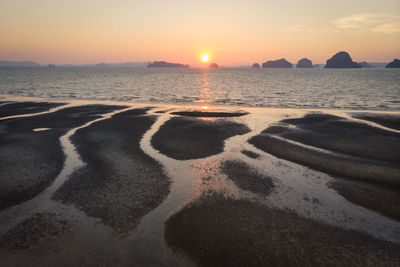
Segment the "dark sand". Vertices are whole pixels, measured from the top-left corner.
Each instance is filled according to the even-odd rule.
[[[52,182],[61,170],[64,162],[64,155],[61,149],[59,138],[72,128],[76,127],[99,117],[99,114],[110,112],[123,107],[120,106],[89,105],[82,107],[74,107],[68,108],[52,113],[25,118],[19,118],[0,121],[0,210],[9,206],[31,198],[38,194]],[[34,132],[35,128],[51,128],[50,130]]]
[[[298,126],[294,128],[288,128],[282,125],[269,127],[261,135],[251,138],[249,142],[259,148],[278,157],[302,164],[324,172],[332,174],[339,178],[346,178],[346,180],[336,180],[329,185],[348,200],[356,204],[381,213],[384,215],[399,220],[400,208],[400,165],[395,163],[400,157],[396,157],[400,143],[400,135],[357,123],[353,123],[332,115],[312,114],[299,119],[282,120],[283,123],[288,123]],[[365,156],[355,158],[340,154],[330,154],[324,153],[276,139],[274,135],[280,136],[310,145],[352,155]],[[391,160],[390,162],[381,159]]]
[[[244,200],[238,200],[226,199],[219,195],[213,195],[208,197],[204,197],[190,204],[174,215],[166,223],[165,237],[168,244],[178,253],[182,253],[190,257],[202,266],[400,266],[400,247],[387,242],[379,241],[361,233],[321,224],[314,221],[305,219],[286,211],[272,209]]]
[[[356,118],[373,122],[389,128],[400,130],[400,117],[399,115],[389,114],[380,114],[368,113],[364,113],[358,114],[360,113],[356,113],[352,115],[355,119]]]
[[[351,121],[335,116],[323,114],[309,114],[302,118],[282,120],[283,123],[291,124],[297,126],[294,128],[288,128],[279,133],[275,132],[273,133],[285,138],[297,141],[305,144],[355,156],[400,163],[400,134],[373,127],[366,124]]]
[[[398,134],[330,115],[309,115],[304,118],[285,120],[277,123],[249,141],[258,148],[279,157],[334,175],[332,179],[328,176],[269,156],[254,148],[246,150],[246,143],[229,142],[229,151],[211,158],[203,158],[223,152],[226,139],[232,136],[246,133],[250,130],[243,124],[232,122],[233,118],[193,118],[164,114],[161,119],[168,119],[152,138],[152,145],[161,153],[152,152],[151,156],[158,159],[160,164],[141,150],[140,141],[143,135],[155,122],[156,116],[147,114],[148,108],[129,110],[79,130],[70,138],[77,152],[86,165],[74,171],[58,189],[52,199],[41,199],[8,209],[4,208],[31,198],[39,193],[51,183],[62,168],[64,156],[58,139],[69,130],[99,117],[104,113],[124,107],[118,106],[88,105],[60,110],[53,113],[0,121],[0,209],[0,266],[52,266],[56,265],[81,266],[93,265],[132,266],[188,266],[181,256],[185,256],[204,266],[400,266],[399,232],[400,228],[400,166],[396,157]],[[241,118],[245,123],[269,123],[274,114],[280,118],[287,114],[267,109],[259,113]],[[327,149],[333,153],[326,153],[278,139],[279,136]],[[166,159],[162,154],[177,159],[199,159],[194,161],[173,161]],[[273,179],[257,171],[258,167],[274,175]],[[171,177],[164,175],[161,164],[165,164]],[[238,199],[226,199],[214,190]],[[249,191],[259,195],[248,201]],[[372,235],[398,244],[375,240]],[[172,107],[164,111],[181,110],[181,107]],[[37,128],[51,128],[44,131],[32,132]],[[294,110],[285,112],[291,116],[299,112]],[[347,230],[353,228],[371,235]],[[328,226],[320,222],[328,222],[338,226]],[[273,208],[284,206],[289,210]],[[236,184],[240,191],[230,181]]]
[[[0,106],[0,118],[14,115],[27,114],[42,112],[49,110],[49,109],[57,107],[66,104],[60,103],[59,103],[37,102],[21,102],[17,103],[11,103],[4,105]]]
[[[191,117],[238,117],[243,116],[249,114],[246,112],[216,112],[196,111],[179,111],[177,112],[171,112],[171,114],[176,115]]]
[[[346,198],[348,200],[356,204],[364,207],[368,209],[376,211],[382,214],[395,220],[400,221],[400,191],[392,188],[388,188],[369,183],[357,181],[341,180],[337,179],[330,184],[333,189],[337,190],[339,194]]]
[[[237,123],[224,120],[207,121],[198,119],[188,118],[181,118],[172,118],[165,123],[153,137],[151,143],[153,147],[169,157],[180,160],[196,159],[217,154],[223,151],[224,144],[224,140],[235,135],[239,135],[244,134],[250,131],[247,126]]]
[[[69,221],[57,217],[57,215],[49,213],[38,213],[27,219],[4,234],[0,239],[0,251],[4,252],[21,251],[27,251],[31,254],[38,256],[49,249],[55,251],[62,248],[62,243],[66,241],[65,237],[69,234],[72,234],[73,226]]]
[[[365,160],[361,159],[351,158],[339,155],[323,153],[312,149],[299,146],[276,138],[264,133],[262,134],[251,138],[249,142],[258,148],[277,157],[285,159],[307,166],[311,167],[317,170],[338,176],[353,179],[374,182],[378,184],[383,184],[387,186],[391,186],[400,187],[400,169],[398,165]]]
[[[260,157],[260,155],[251,151],[247,150],[243,150],[240,152],[247,156],[251,158],[256,159]]]
[[[265,196],[269,194],[273,190],[274,186],[272,179],[261,174],[250,166],[243,162],[230,160],[232,161],[226,161],[221,164],[221,169],[237,186],[243,190],[250,191],[257,194]]]
[[[140,149],[139,142],[144,133],[151,127],[155,120],[155,116],[143,116],[147,109],[137,109],[117,114],[111,119],[101,121],[79,131],[72,137],[72,141],[78,148],[78,152],[87,165],[74,173],[70,178],[54,195],[54,199],[67,203],[73,204],[90,216],[100,218],[103,223],[113,228],[115,232],[126,233],[135,228],[141,217],[159,205],[169,193],[170,180],[163,174],[162,167]]]

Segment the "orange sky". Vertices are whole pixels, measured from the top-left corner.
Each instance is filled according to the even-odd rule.
[[[79,64],[105,62],[147,61],[160,60],[185,63],[194,66],[201,66],[199,57],[202,52],[209,52],[212,56],[212,60],[221,65],[245,65],[284,57],[294,63],[303,57],[308,57],[316,63],[323,63],[336,52],[343,50],[348,51],[355,61],[386,62],[400,56],[400,0],[351,0],[322,1],[310,0],[296,1],[240,0],[220,1],[158,0],[136,1],[120,0],[108,1],[104,0],[68,1],[40,0],[1,0],[0,5],[0,60],[33,60],[43,64],[62,64],[66,63]]]

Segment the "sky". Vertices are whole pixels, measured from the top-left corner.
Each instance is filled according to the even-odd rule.
[[[260,63],[270,60],[285,58],[293,63],[304,57],[311,59],[315,63],[323,63],[335,53],[341,51],[348,51],[355,61],[388,62],[400,57],[400,0],[305,0],[299,1],[279,0],[205,0],[201,1],[191,0],[60,0],[0,0],[0,60],[31,60],[44,64],[83,64],[105,62],[112,63],[133,61],[142,62],[161,60],[184,63],[193,66],[201,66],[200,56],[204,53],[208,53],[213,61],[220,65],[233,66],[248,65],[256,62]]]

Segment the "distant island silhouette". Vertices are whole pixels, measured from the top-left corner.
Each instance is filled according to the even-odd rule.
[[[209,68],[219,68],[218,64],[214,63],[211,63],[209,66]]]
[[[362,62],[357,63],[363,68],[375,68],[375,67],[364,61]]]
[[[104,62],[93,64],[56,64],[52,63],[48,64],[42,64],[32,61],[14,61],[0,60],[0,67],[47,67],[54,68],[52,67],[65,68],[137,68],[156,67],[189,68],[190,66],[186,64],[176,63],[170,63],[165,61],[143,62],[106,63]],[[399,68],[399,59],[394,59],[391,63],[377,62],[368,62],[364,61],[357,63],[353,61],[348,53],[344,51],[341,51],[328,60],[326,65],[322,64],[316,64],[312,65],[312,61],[307,58],[303,58],[298,61],[295,68],[312,68],[310,67],[319,68]],[[218,66],[218,68],[289,68],[293,68],[293,64],[289,62],[284,58],[277,60],[271,60],[263,63],[261,67],[259,63],[254,63],[253,65],[241,66]],[[207,68],[213,68],[210,63]]]
[[[299,60],[296,66],[296,68],[313,68],[313,64],[312,61],[306,58],[303,58]]]
[[[331,58],[327,60],[327,64],[326,62],[325,68],[361,68],[362,66],[355,62],[353,62],[349,54],[350,53],[344,52],[346,51],[341,51],[336,54]]]
[[[171,63],[164,61],[155,61],[153,62],[148,64],[147,67],[163,67],[180,68],[189,68],[189,65],[185,64],[175,63]]]
[[[385,68],[400,68],[400,60],[398,59],[394,59],[393,61],[387,64]]]
[[[32,61],[10,61],[0,60],[0,67],[42,67],[44,66],[37,63]]]
[[[282,58],[282,59],[268,61],[263,63],[262,66],[262,68],[291,68],[293,67],[292,63],[288,62],[286,59]]]
[[[149,62],[135,62],[113,63],[109,63],[87,64],[52,64],[54,63],[48,64],[40,64],[36,62],[30,61],[10,61],[0,60],[0,67],[49,67],[49,65],[56,67],[65,68],[95,68],[99,67],[120,68],[143,68],[147,66]]]

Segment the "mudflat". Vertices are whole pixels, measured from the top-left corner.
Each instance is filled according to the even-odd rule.
[[[384,126],[390,128],[398,130],[400,130],[400,116],[396,114],[377,114],[365,112],[366,113],[357,114],[353,114],[353,117],[356,118],[373,122]]]
[[[278,157],[311,167],[317,170],[332,174],[338,180],[330,183],[331,187],[348,200],[356,204],[376,211],[395,219],[399,220],[400,182],[400,165],[398,161],[400,157],[400,133],[393,132],[357,122],[351,122],[344,118],[328,114],[308,114],[301,118],[287,119],[281,121],[276,125],[267,128],[260,135],[252,137],[249,142],[259,148]],[[390,121],[394,123],[398,120],[398,116],[385,116],[386,122]],[[321,148],[326,151],[315,150],[311,147]],[[291,140],[299,142],[299,144],[288,142]],[[379,113],[376,118],[383,117]],[[296,126],[290,128],[288,124]]]
[[[399,132],[395,128],[398,113],[306,110],[286,109],[233,108],[210,107],[206,112],[200,107],[99,102],[81,104],[77,101],[53,109],[52,103],[45,102],[42,108],[0,121],[0,265],[9,266],[102,266],[321,266],[400,266],[400,167],[398,159]],[[9,99],[21,107],[31,105]]]
[[[0,106],[0,118],[10,116],[16,115],[27,114],[42,112],[46,111],[52,108],[58,107],[64,105],[63,103],[59,103],[39,102],[20,102],[14,103],[0,102],[6,104]]]
[[[135,227],[142,216],[159,205],[169,193],[170,179],[164,174],[161,165],[140,150],[139,143],[141,138],[154,122],[155,116],[145,116],[147,109],[135,109],[128,111],[122,112],[107,120],[101,121],[88,127],[81,129],[73,136],[72,141],[77,147],[82,159],[86,162],[86,166],[75,172],[66,183],[61,186],[54,196],[55,200],[74,205],[89,215],[101,219],[103,223],[109,226],[118,233],[127,233]]]
[[[165,237],[169,245],[178,252],[185,253],[195,260],[200,266],[319,266],[323,265],[334,266],[344,266],[348,265],[361,266],[372,266],[376,265],[395,266],[400,264],[400,247],[374,239],[361,233],[320,224],[311,220],[307,220],[287,211],[272,209],[244,200],[229,199],[217,194],[210,194],[191,203],[175,214],[166,223]]]
[[[60,145],[59,138],[71,129],[77,127],[97,118],[102,114],[123,108],[119,106],[90,105],[67,108],[51,113],[24,118],[19,118],[0,120],[0,210],[9,206],[31,198],[38,194],[52,182],[61,170],[65,158]]]
[[[229,160],[222,163],[221,168],[224,173],[227,174],[228,178],[232,180],[238,187],[244,190],[250,191],[257,194],[263,195],[267,195],[273,190],[274,186],[273,180],[269,177],[264,176],[253,169],[247,164],[243,162],[237,161]]]
[[[163,154],[175,159],[182,160],[195,159],[209,156],[217,154],[223,151],[224,144],[224,140],[235,135],[240,135],[249,132],[249,128],[245,125],[225,120],[215,120],[209,121],[197,119],[176,117],[178,118],[172,118],[166,122],[152,138],[152,145]]]

